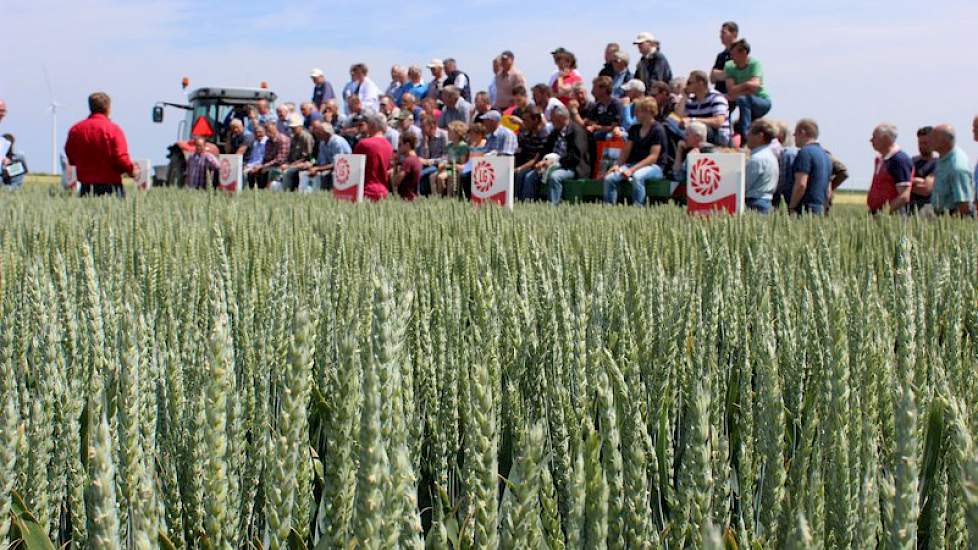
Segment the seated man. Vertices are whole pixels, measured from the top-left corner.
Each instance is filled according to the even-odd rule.
[[[398,113],[396,130],[398,131],[399,135],[403,135],[406,133],[412,133],[416,138],[416,142],[420,142],[422,138],[422,132],[419,126],[415,124],[415,118],[407,109],[401,109]]]
[[[333,127],[329,123],[321,122],[314,122],[312,129],[312,133],[318,141],[317,153],[315,162],[308,170],[309,177],[319,181],[318,188],[327,190],[332,188],[332,172],[335,156],[341,154],[351,154],[352,150],[347,141],[334,133]]]
[[[444,105],[441,115],[438,119],[438,126],[443,129],[447,129],[450,123],[457,121],[467,125],[471,117],[472,105],[462,98],[460,89],[452,85],[446,85],[442,91],[441,96]]]
[[[490,112],[492,103],[489,94],[484,91],[476,92],[474,104],[474,110],[472,113],[472,123],[481,123],[486,113]]]
[[[621,100],[623,105],[622,112],[622,120],[621,127],[626,133],[630,127],[635,124],[636,120],[634,112],[634,103],[639,99],[645,96],[646,89],[644,83],[637,79],[633,79],[621,86],[626,96]]]
[[[497,111],[491,111],[483,117],[482,123],[485,127],[487,132],[486,140],[487,140],[486,146],[487,152],[493,152],[500,156],[514,156],[516,152],[518,144],[517,134],[500,124],[501,120],[501,114]]]
[[[253,134],[245,130],[245,126],[243,122],[237,119],[233,119],[230,123],[229,129],[230,133],[229,138],[226,144],[226,153],[241,155],[247,158],[255,139]]]
[[[930,203],[930,198],[934,183],[934,174],[937,163],[937,158],[931,144],[930,134],[934,128],[926,126],[917,130],[917,135],[919,155],[913,157],[914,177],[912,181],[911,197],[909,206],[912,211],[916,211]]]
[[[518,200],[534,200],[538,198],[536,189],[531,189],[525,184],[527,176],[535,170],[535,166],[542,158],[549,132],[541,111],[535,106],[530,105],[524,112],[520,120],[521,126],[518,136],[518,148],[515,157],[514,177],[515,195]]]
[[[777,130],[770,122],[763,120],[757,120],[752,125],[748,133],[747,142],[751,150],[750,156],[746,166],[746,204],[747,208],[763,214],[769,213],[772,207],[772,198],[778,184],[780,173],[778,161],[770,147],[771,143],[776,139]]]
[[[289,123],[290,128],[292,132],[286,164],[281,167],[284,171],[283,182],[283,188],[290,191],[295,191],[298,187],[298,173],[311,167],[311,158],[313,157],[314,139],[310,132],[304,128],[301,116],[294,114]]]
[[[216,188],[219,182],[220,163],[213,153],[206,152],[207,139],[201,136],[194,137],[194,153],[187,158],[186,165],[186,172],[185,185],[192,189],[199,189],[206,190],[208,186],[208,182]]]
[[[687,90],[690,95],[685,104],[685,118],[681,121],[684,128],[692,119],[701,120],[708,128],[708,140],[716,145],[727,146],[730,138],[729,113],[729,107],[726,97],[710,87],[707,75],[702,71],[692,71],[687,80]]]
[[[266,146],[268,139],[265,126],[259,123],[255,127],[254,136],[254,140],[250,149],[247,153],[243,160],[246,176],[253,169],[258,166],[263,162]]]
[[[666,157],[663,153],[667,145],[667,137],[663,126],[656,121],[657,107],[654,98],[642,98],[635,102],[635,110],[637,121],[628,131],[628,139],[623,149],[619,160],[624,159],[624,166],[617,163],[611,167],[604,179],[604,201],[609,204],[617,204],[618,192],[621,184],[626,181],[632,181],[632,204],[640,207],[645,204],[646,194],[645,183],[650,180],[663,178]]]
[[[561,106],[554,109],[552,113],[553,130],[548,138],[543,150],[544,159],[536,163],[535,170],[526,176],[525,185],[537,190],[542,180],[546,186],[546,195],[551,204],[558,205],[561,201],[564,182],[571,179],[583,179],[589,177],[591,170],[591,165],[587,132],[581,126],[572,122],[568,108]]]
[[[440,164],[445,161],[447,154],[448,132],[438,127],[438,123],[434,118],[427,115],[422,115],[422,139],[419,143],[415,138],[412,150],[416,150],[416,155],[422,167],[420,175],[420,185],[418,189],[422,195],[427,196],[431,193],[430,177],[437,172]]]
[[[750,56],[751,48],[747,40],[741,39],[733,43],[730,48],[731,61],[728,61],[724,69],[727,76],[726,86],[728,102],[735,103],[740,113],[740,117],[736,125],[737,134],[745,137],[752,121],[761,118],[771,110],[772,103],[764,87],[762,67],[760,61]]]
[[[686,183],[688,160],[689,155],[695,153],[710,153],[716,150],[715,146],[707,141],[708,129],[704,123],[698,120],[693,120],[686,126],[684,138],[679,144],[673,168],[673,177],[677,184],[672,194],[672,199],[684,204],[686,197]]]
[[[278,121],[274,123],[266,123],[265,128],[268,135],[263,162],[252,170],[253,182],[258,188],[264,189],[268,186],[273,176],[281,170],[282,165],[287,162],[291,139],[287,135],[278,131]],[[249,185],[253,184],[250,179]]]
[[[311,102],[305,102],[300,105],[300,112],[303,117],[303,124],[304,128],[309,129],[313,121],[320,121],[324,119],[318,108]]]
[[[622,106],[620,100],[612,96],[612,80],[608,77],[598,77],[593,80],[592,93],[594,100],[585,105],[581,113],[584,120],[584,127],[587,132],[592,135],[596,141],[603,141],[617,135],[620,131]]]

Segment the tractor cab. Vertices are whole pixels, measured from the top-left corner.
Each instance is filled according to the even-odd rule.
[[[177,128],[177,141],[169,147],[168,157],[169,161],[164,178],[160,177],[157,184],[183,186],[186,156],[193,151],[193,138],[197,136],[205,137],[208,142],[207,151],[215,154],[226,151],[231,121],[236,117],[246,123],[249,107],[257,104],[259,100],[267,100],[273,110],[277,97],[275,93],[263,88],[244,88],[202,87],[188,93],[188,105],[160,102],[153,107],[153,121],[162,124],[164,117],[164,107],[170,107],[186,111]]]

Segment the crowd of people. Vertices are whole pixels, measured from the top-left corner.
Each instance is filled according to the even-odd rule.
[[[647,184],[666,181],[672,200],[685,201],[686,159],[693,153],[740,151],[746,156],[746,207],[764,213],[782,205],[796,213],[827,214],[835,191],[849,176],[844,164],[819,143],[820,129],[815,119],[801,119],[792,126],[769,117],[773,104],[762,64],[734,21],[720,26],[722,49],[709,70],[696,70],[677,78],[655,35],[643,31],[633,39],[636,60],[616,42],[606,45],[601,72],[589,80],[578,69],[576,54],[561,46],[551,52],[555,68],[547,83],[530,84],[508,49],[492,60],[493,77],[486,91],[474,91],[471,78],[454,59],[433,59],[423,67],[394,65],[386,87],[374,82],[365,63],[350,66],[350,80],[337,91],[320,68],[309,73],[313,88],[308,102],[279,104],[275,109],[265,100],[230,114],[222,125],[224,152],[242,154],[249,187],[289,189],[330,188],[333,158],[340,153],[366,155],[365,197],[377,201],[392,193],[409,200],[421,196],[470,196],[472,159],[493,155],[514,157],[515,195],[519,200],[561,202],[568,181],[596,178],[602,181],[604,202],[645,205]],[[917,133],[919,155],[912,157],[897,145],[897,127],[880,123],[870,140],[877,157],[867,201],[870,212],[908,213],[923,210],[964,214],[975,213],[975,178],[949,124],[921,128]],[[86,135],[100,132],[124,138],[108,118],[108,96],[97,94],[91,118],[72,129],[65,148],[70,161],[81,166]],[[185,182],[190,187],[205,187],[218,164],[201,136],[188,160]],[[116,178],[79,168],[82,184],[115,183]],[[131,161],[113,158],[107,166],[117,173],[132,173]],[[978,116],[973,128],[978,141]]]

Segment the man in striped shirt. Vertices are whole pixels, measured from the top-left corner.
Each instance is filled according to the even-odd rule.
[[[690,73],[687,83],[687,89],[691,96],[685,104],[685,111],[686,115],[683,120],[684,126],[688,126],[689,122],[693,120],[698,120],[704,123],[708,128],[708,141],[719,146],[726,146],[730,140],[729,107],[726,97],[710,87],[708,77],[705,72],[696,70]]]

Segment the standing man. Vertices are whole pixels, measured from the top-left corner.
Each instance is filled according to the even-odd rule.
[[[975,197],[975,191],[972,174],[966,154],[956,144],[955,130],[951,125],[942,124],[935,127],[931,134],[934,149],[940,156],[936,166],[934,186],[931,196],[931,205],[937,214],[969,215],[973,213],[973,204]]]
[[[911,187],[914,174],[912,160],[896,143],[898,135],[896,126],[889,124],[880,124],[874,129],[870,142],[877,153],[871,187],[867,196],[867,203],[870,213],[875,214],[881,212],[888,204],[890,213],[905,212],[904,208],[911,200]]]
[[[87,119],[76,124],[70,129],[65,147],[65,152],[71,165],[76,166],[78,179],[81,183],[81,196],[100,196],[109,194],[124,198],[125,192],[122,185],[121,174],[127,174],[137,179],[139,175],[138,167],[131,161],[125,136],[121,128],[110,120],[111,100],[109,96],[101,91],[90,95],[88,99],[90,115]]]
[[[789,210],[799,214],[805,212],[822,216],[827,211],[830,181],[832,172],[832,162],[828,154],[818,142],[819,130],[817,123],[811,119],[802,119],[797,123],[794,135],[796,144],[800,147],[793,166],[794,182],[789,202]]]
[[[332,85],[326,79],[322,70],[317,68],[310,71],[310,77],[314,85],[311,101],[318,110],[322,110],[323,104],[327,101],[336,97]]]
[[[444,60],[444,69],[447,77],[444,83],[445,87],[454,86],[459,89],[461,97],[467,102],[471,102],[472,100],[470,80],[467,74],[458,69],[456,60],[453,58],[448,58]]]
[[[640,55],[634,77],[642,81],[646,86],[646,90],[651,90],[653,83],[657,81],[668,83],[672,81],[673,75],[667,59],[660,51],[660,43],[652,33],[644,32],[639,34],[633,42],[638,48]]]
[[[716,90],[722,94],[727,94],[727,90],[725,66],[728,61],[731,61],[730,49],[733,43],[738,40],[739,31],[739,27],[737,23],[732,21],[727,21],[721,26],[720,36],[721,42],[724,48],[717,56],[710,75],[711,82],[714,83]]]
[[[216,188],[219,181],[220,164],[217,158],[212,154],[206,151],[207,140],[201,136],[194,137],[194,153],[187,158],[185,185],[191,189],[206,190],[208,186],[208,176],[210,176],[211,185]]]
[[[608,43],[604,51],[604,64],[598,76],[607,76],[614,79],[616,71],[613,65],[615,59],[615,55],[620,51],[620,44],[612,42],[614,43]]]
[[[364,197],[371,201],[376,202],[387,197],[388,193],[388,176],[394,151],[389,142],[383,137],[387,126],[383,115],[372,113],[366,116],[367,137],[358,141],[353,150],[354,154],[360,154],[365,155],[364,186]]]
[[[619,99],[625,96],[626,92],[623,88],[624,85],[633,79],[633,73],[628,69],[630,59],[627,53],[619,51],[614,53],[611,61],[612,75],[605,75],[603,70],[601,76],[609,76],[612,80],[613,89],[612,94],[614,97]]]
[[[447,78],[444,71],[444,64],[442,60],[437,58],[432,60],[426,67],[431,71],[432,79],[429,84],[424,98],[434,98],[436,101],[440,99],[441,91],[445,85]]]
[[[771,110],[772,102],[764,86],[763,70],[760,61],[750,56],[751,48],[747,40],[741,39],[732,44],[730,50],[731,60],[727,62],[724,69],[727,77],[726,85],[728,100],[731,104],[735,103],[740,112],[740,118],[735,128],[742,137],[746,135],[751,123],[756,119],[762,118]]]
[[[931,143],[931,134],[934,129],[930,126],[925,126],[917,130],[917,138],[919,155],[913,157],[914,176],[912,182],[910,204],[911,211],[916,211],[929,203],[934,183],[934,174],[937,162],[937,157]]]
[[[521,71],[514,66],[515,55],[512,51],[506,50],[499,57],[499,70],[494,80],[495,86],[495,99],[493,105],[494,109],[501,112],[510,107],[513,103],[513,89],[517,86],[522,86],[527,89],[527,80]]]
[[[748,133],[747,142],[751,150],[750,156],[746,166],[746,207],[762,214],[768,214],[772,207],[773,195],[778,185],[780,172],[778,160],[770,146],[772,142],[776,139],[777,131],[772,123],[762,120],[758,120],[753,123]]]
[[[379,110],[379,99],[381,92],[378,86],[368,76],[368,67],[363,63],[357,63],[351,66],[350,71],[351,80],[345,86],[343,90],[343,97],[345,102],[351,95],[355,95],[359,97],[364,108],[375,112]]]
[[[407,79],[407,69],[400,65],[393,65],[391,69],[391,81],[388,87],[384,93],[385,96],[388,96],[396,100],[400,98],[398,93]]]

